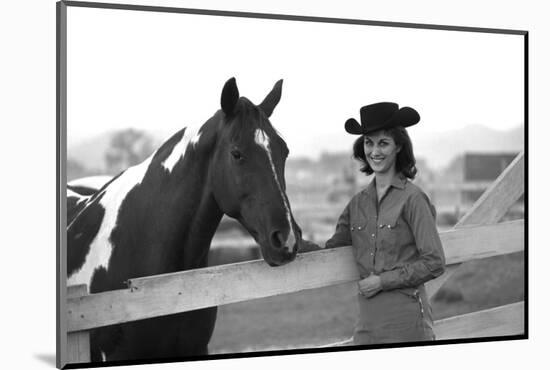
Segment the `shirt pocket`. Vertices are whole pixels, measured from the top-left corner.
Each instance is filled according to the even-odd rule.
[[[379,219],[377,227],[378,228],[379,244],[380,251],[379,252],[383,257],[385,268],[392,268],[398,261],[400,253],[400,250],[406,242],[410,235],[409,229],[403,218],[402,218],[398,212]]]
[[[360,257],[364,252],[367,247],[367,241],[368,235],[367,226],[367,222],[363,220],[358,222],[352,223],[350,227],[350,231],[352,240],[352,244],[354,255],[356,259]]]

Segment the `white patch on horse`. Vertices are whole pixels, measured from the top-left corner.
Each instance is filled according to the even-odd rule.
[[[185,131],[183,136],[180,141],[176,144],[172,150],[171,154],[162,162],[162,166],[167,170],[171,172],[180,159],[184,157],[186,151],[190,142],[194,148],[200,139],[201,133],[197,133],[188,127]]]
[[[190,141],[191,145],[192,143],[193,148],[196,148],[196,146],[198,143],[200,139],[202,132],[198,132]]]
[[[290,207],[288,203],[277,175],[275,166],[272,157],[270,146],[270,140],[268,136],[264,131],[260,129],[256,129],[255,134],[255,142],[266,151],[275,181],[278,187],[286,212],[287,220],[289,224],[290,230],[289,236],[285,246],[292,249],[296,241],[295,234],[291,217]]]
[[[151,161],[155,153],[140,164],[129,168],[122,174],[107,186],[102,192],[103,196],[99,202],[105,209],[103,220],[97,234],[91,243],[83,265],[68,278],[67,285],[84,284],[90,285],[93,274],[96,269],[100,267],[108,268],[108,264],[112,253],[112,245],[109,239],[112,231],[116,224],[118,212],[122,202],[126,197],[129,191],[142,182]]]

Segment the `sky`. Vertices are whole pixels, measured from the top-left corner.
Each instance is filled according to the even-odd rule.
[[[348,150],[354,138],[343,131],[344,122],[351,117],[358,119],[360,106],[382,101],[391,101],[418,109],[422,121],[409,131],[413,139],[478,123],[502,131],[523,125],[524,64],[522,36],[480,33],[289,21],[79,8],[69,7],[68,14],[68,146],[105,131],[130,127],[155,131],[167,136],[185,126],[200,126],[219,109],[221,89],[226,80],[235,76],[241,94],[258,105],[279,78],[284,80],[282,98],[270,121],[288,143],[292,156],[317,155],[323,151]]]

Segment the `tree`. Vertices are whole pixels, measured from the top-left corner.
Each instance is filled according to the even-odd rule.
[[[117,132],[111,139],[110,144],[106,152],[105,157],[107,171],[114,175],[127,168],[141,162],[149,156],[153,151],[152,138],[143,131],[130,128]]]

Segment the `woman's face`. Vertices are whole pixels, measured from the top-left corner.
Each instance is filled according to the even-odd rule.
[[[381,174],[395,172],[395,166],[397,153],[401,150],[401,146],[397,146],[393,138],[383,131],[378,131],[364,136],[364,150],[366,159],[375,174]]]

